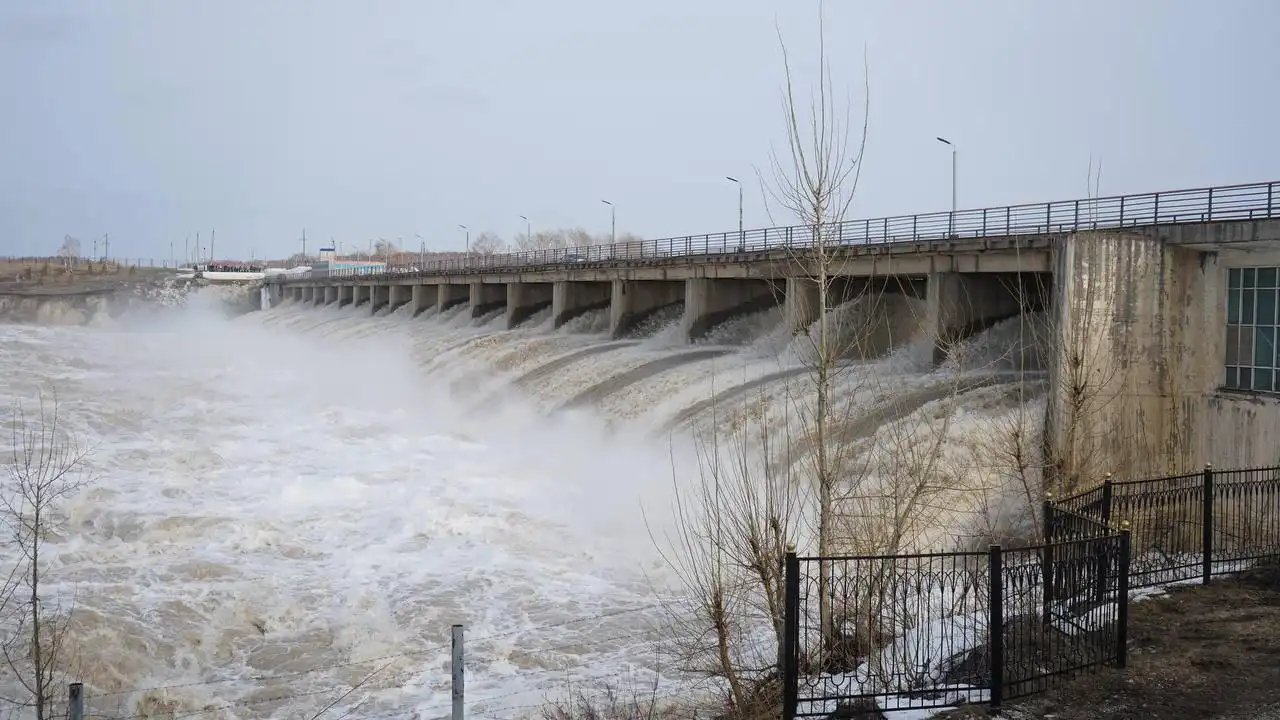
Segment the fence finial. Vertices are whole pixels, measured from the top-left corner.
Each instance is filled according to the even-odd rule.
[[[1045,496],[1045,500],[1048,501],[1052,501],[1053,497],[1053,493],[1050,491],[1046,491]]]
[[[786,547],[786,551],[789,553],[796,553],[796,548],[794,542],[789,542]]]
[[[1205,462],[1205,468],[1206,470],[1210,470],[1212,467],[1212,463]]]
[[[1112,473],[1108,471],[1105,475],[1105,481],[1110,482],[1112,478]]]
[[[1121,528],[1126,531],[1130,530],[1131,524],[1129,520],[1126,519],[1121,521]]]

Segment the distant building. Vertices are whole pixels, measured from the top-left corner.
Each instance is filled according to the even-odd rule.
[[[329,272],[334,273],[377,274],[386,271],[386,263],[381,261],[357,260],[340,259],[335,257],[329,260],[328,264]]]

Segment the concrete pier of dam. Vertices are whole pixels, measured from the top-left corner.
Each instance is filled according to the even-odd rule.
[[[1107,473],[1134,477],[1195,470],[1208,463],[1230,468],[1280,463],[1280,248],[1280,207],[1254,210],[1261,218],[1116,228],[837,247],[822,257],[828,308],[855,298],[868,298],[871,310],[858,331],[862,357],[881,355],[896,343],[888,316],[895,295],[911,297],[915,337],[929,339],[937,363],[959,342],[1001,321],[1029,313],[1050,319],[1033,330],[1047,353],[1050,376],[1046,429],[1052,464],[1063,485],[1092,484]],[[303,303],[412,305],[414,315],[467,303],[474,318],[503,309],[506,328],[514,328],[547,307],[556,328],[586,312],[608,309],[610,337],[623,337],[651,313],[682,306],[681,330],[690,343],[733,316],[779,307],[791,331],[802,332],[820,316],[819,267],[812,253],[766,249],[757,252],[650,257],[616,257],[598,262],[508,267],[453,268],[404,276],[288,278],[280,283],[284,298]]]

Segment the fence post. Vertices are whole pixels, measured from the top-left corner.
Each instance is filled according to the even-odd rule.
[[[1214,478],[1211,464],[1206,464],[1203,473],[1202,490],[1203,494],[1202,511],[1202,583],[1206,585],[1210,582],[1212,570],[1213,534],[1213,510]]]
[[[68,716],[69,720],[83,720],[84,714],[84,709],[83,684],[78,682],[69,684],[68,707]]]
[[[782,716],[783,720],[794,720],[798,698],[799,651],[799,564],[794,545],[789,545],[784,558],[784,626],[782,635],[781,668],[783,679],[783,701]]]
[[[1002,554],[1000,545],[994,544],[989,547],[989,599],[988,644],[990,653],[990,705],[997,708],[1001,705],[1004,680],[1004,651]]]
[[[451,656],[452,704],[452,711],[451,720],[464,720],[464,702],[463,625],[455,624],[451,626],[452,650]]]
[[[1127,659],[1127,627],[1128,621],[1130,556],[1131,552],[1131,534],[1129,522],[1123,521],[1120,539],[1120,550],[1118,574],[1116,638],[1116,666],[1122,669],[1126,667]]]
[[[1053,543],[1054,530],[1052,497],[1052,493],[1046,493],[1046,498],[1042,505],[1043,545],[1041,554],[1042,562],[1042,626],[1047,630],[1051,621],[1051,606],[1054,600],[1054,579],[1053,564],[1054,560]]]
[[[1113,488],[1112,473],[1107,473],[1105,477],[1102,491],[1103,495],[1103,501],[1101,518],[1103,525],[1109,525],[1111,516],[1113,495]]]

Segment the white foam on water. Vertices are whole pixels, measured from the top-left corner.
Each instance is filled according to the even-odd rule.
[[[710,398],[777,373],[800,370],[811,355],[815,328],[794,337],[777,309],[730,319],[692,347],[684,341],[679,306],[656,313],[605,352],[568,357],[607,342],[608,311],[592,311],[554,329],[547,309],[508,332],[501,309],[474,319],[467,304],[422,314],[285,303],[272,310],[229,321],[198,300],[182,314],[100,328],[0,327],[0,362],[17,371],[0,376],[0,403],[31,397],[37,388],[57,387],[65,419],[97,447],[92,462],[101,479],[70,508],[70,523],[53,547],[53,593],[76,597],[74,643],[87,662],[91,698],[115,692],[117,716],[157,708],[188,712],[228,703],[254,703],[246,714],[312,714],[383,663],[390,663],[363,688],[374,693],[357,714],[446,716],[448,707],[448,627],[458,621],[468,626],[468,708],[475,717],[536,716],[538,703],[567,681],[660,670],[650,630],[661,616],[653,589],[670,581],[645,522],[661,534],[675,484],[694,482],[698,465],[683,443],[650,438],[653,430]],[[1013,367],[1030,352],[1024,331],[1007,322],[970,340],[936,371],[928,365],[931,348],[910,341],[918,309],[905,299],[891,310],[892,351],[882,357],[850,360],[834,381],[834,395],[855,417],[902,393],[919,393],[968,375]],[[992,389],[906,408],[898,425],[934,426],[946,416],[944,454],[958,465],[989,462],[964,453],[999,422],[1034,407],[1035,400]],[[794,433],[809,390],[804,373],[763,383],[685,424],[690,432],[736,433],[759,421]],[[933,543],[993,507],[966,497],[949,503],[956,510]],[[647,363],[696,353],[629,383],[614,379]],[[871,311],[851,302],[833,312],[856,320]],[[565,411],[567,401],[603,388],[587,407]],[[991,496],[984,482],[1005,472],[994,467],[970,484]],[[131,688],[190,684],[146,693],[122,693]]]
[[[131,329],[0,326],[0,404],[31,399],[38,388],[57,389],[63,421],[93,444],[94,488],[71,503],[66,529],[50,546],[49,598],[76,599],[72,642],[92,698],[133,688],[192,683],[205,684],[117,696],[128,714],[154,705],[184,711],[278,695],[303,695],[277,704],[284,713],[313,713],[341,693],[342,684],[379,666],[367,659],[396,655],[368,688],[384,688],[364,708],[438,716],[448,709],[448,625],[467,625],[469,706],[482,713],[484,696],[504,696],[504,705],[536,702],[567,678],[607,675],[653,654],[636,650],[657,613],[652,584],[664,578],[640,511],[641,503],[662,507],[671,482],[668,450],[601,434],[597,422],[577,417],[536,418],[518,401],[474,417],[420,371],[408,337],[339,326],[331,335],[295,333],[253,317],[236,322],[187,315],[182,321]],[[370,318],[358,308],[325,313],[364,323],[395,323],[398,318]],[[316,327],[308,309],[289,323]]]

